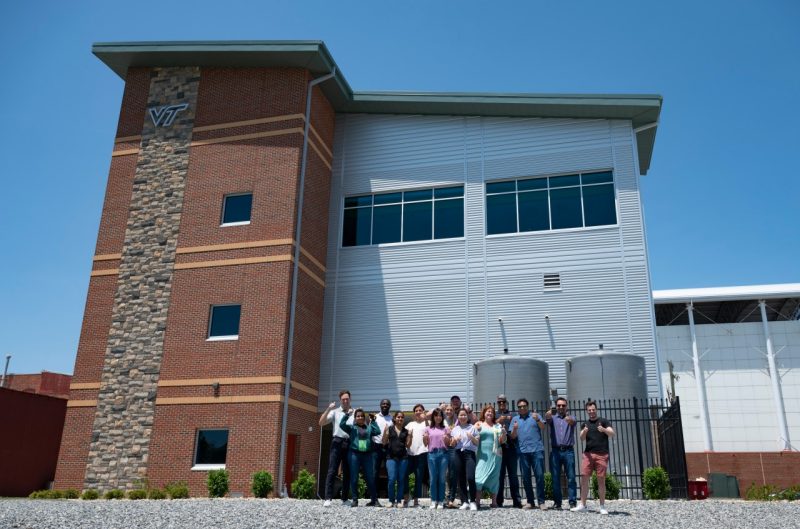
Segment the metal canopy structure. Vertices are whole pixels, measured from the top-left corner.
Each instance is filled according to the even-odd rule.
[[[680,325],[689,325],[689,318],[686,304],[691,303],[695,312],[694,324],[761,322],[762,318],[759,308],[759,301],[764,300],[767,321],[790,321],[800,319],[800,283],[792,284],[764,285],[741,287],[728,287],[653,291],[653,297],[657,326]]]
[[[501,93],[369,92],[353,91],[323,41],[164,41],[160,42],[137,42],[95,43],[91,51],[112,70],[124,80],[130,67],[155,67],[188,66],[234,68],[304,68],[317,77],[336,72],[331,78],[319,85],[338,113],[363,113],[517,117],[630,120],[636,137],[640,174],[645,175],[649,168],[663,99],[660,95],[638,94],[570,94]]]

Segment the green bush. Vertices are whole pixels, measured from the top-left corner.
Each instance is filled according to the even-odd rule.
[[[93,489],[87,489],[82,493],[81,498],[83,500],[94,500],[99,499],[100,496],[97,490]]]
[[[778,499],[783,500],[794,501],[800,499],[800,485],[796,485],[780,491],[777,495]]]
[[[128,492],[127,495],[128,499],[133,500],[137,500],[146,499],[148,494],[146,490],[142,489],[135,489]]]
[[[123,491],[119,489],[111,489],[104,494],[104,499],[109,500],[119,499],[123,499],[125,495]]]
[[[63,497],[67,499],[77,499],[80,497],[80,493],[78,490],[70,488],[71,489],[66,489],[63,493]]]
[[[410,473],[408,479],[408,486],[406,490],[405,489],[405,494],[409,497],[413,497],[413,495],[415,490],[416,478],[416,474],[414,473]]]
[[[161,489],[156,488],[152,488],[147,491],[147,498],[153,500],[162,500],[167,498],[167,494]]]
[[[29,496],[30,499],[64,499],[64,492],[57,490],[46,490],[33,491]]]
[[[544,478],[545,500],[553,500],[553,481],[551,473],[548,472],[544,474]]]
[[[184,499],[189,498],[189,491],[187,483],[184,481],[179,481],[170,483],[164,486],[164,491],[166,492],[170,499]]]
[[[606,475],[606,500],[618,500],[621,488],[621,484],[615,474],[611,473]],[[591,478],[591,484],[590,486],[592,494],[594,498],[599,498],[597,477],[596,472],[593,472]]]
[[[209,472],[207,478],[207,486],[209,494],[209,497],[223,497],[229,492],[229,477],[227,469],[217,469]]]
[[[253,475],[251,489],[254,496],[258,498],[266,498],[273,490],[273,477],[268,471],[260,471]]]
[[[303,468],[299,473],[297,478],[291,485],[291,496],[298,499],[313,499],[316,495],[316,481],[315,476]]]
[[[364,476],[359,475],[357,486],[358,497],[356,498],[365,498],[367,494],[367,488],[366,483],[363,477]]]
[[[668,473],[663,468],[659,467],[647,468],[644,472],[642,481],[643,491],[645,498],[651,500],[659,500],[668,498],[671,490]]]

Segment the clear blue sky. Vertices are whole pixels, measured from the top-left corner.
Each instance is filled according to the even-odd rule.
[[[323,39],[354,90],[612,93],[657,93],[665,97],[651,168],[642,181],[652,279],[655,289],[798,282],[800,261],[798,156],[800,152],[800,3],[794,0],[628,1],[371,1],[151,2],[74,2],[29,0],[0,3],[0,102],[3,120],[0,132],[2,195],[0,214],[0,360],[12,353],[11,372],[72,372],[124,82],[90,53],[91,44],[98,41]]]

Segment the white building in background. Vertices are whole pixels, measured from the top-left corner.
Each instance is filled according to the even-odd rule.
[[[797,450],[800,445],[800,322],[798,318],[800,303],[800,284],[654,291],[653,295],[656,315],[661,381],[665,390],[680,397],[686,452],[769,452],[779,450]]]

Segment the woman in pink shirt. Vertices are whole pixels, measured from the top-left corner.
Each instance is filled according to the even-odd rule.
[[[449,435],[450,429],[445,426],[443,411],[439,408],[435,408],[431,414],[430,425],[424,430],[423,441],[428,450],[428,465],[430,481],[431,509],[443,509],[445,493],[445,475],[448,465],[447,448],[445,444],[445,437]]]

